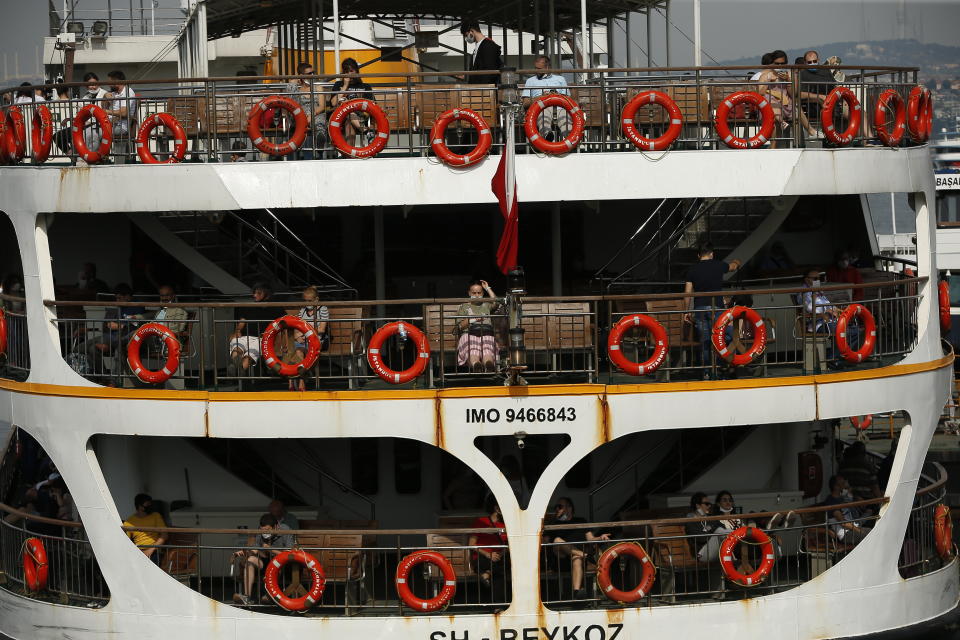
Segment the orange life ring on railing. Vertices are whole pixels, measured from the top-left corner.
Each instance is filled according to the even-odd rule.
[[[837,86],[828,94],[823,103],[821,111],[821,117],[823,132],[826,139],[839,146],[846,146],[852,141],[860,129],[862,117],[862,108],[854,92],[845,86]],[[836,130],[833,123],[834,111],[838,100],[842,100],[847,104],[849,111],[849,122],[847,128],[841,133]]]
[[[885,145],[892,147],[898,146],[902,140],[906,129],[906,109],[903,99],[895,89],[887,89],[880,94],[874,110],[874,129],[877,136]],[[892,131],[887,130],[887,108],[894,109],[894,118]]]
[[[139,128],[136,138],[136,145],[137,153],[142,163],[147,164],[172,164],[182,161],[187,151],[187,136],[182,126],[172,114],[166,113],[157,113],[144,121]],[[162,126],[168,129],[174,137],[174,151],[165,161],[158,160],[149,149],[150,134],[158,126]]]
[[[683,121],[682,114],[676,102],[668,95],[662,92],[650,90],[638,94],[624,107],[621,117],[623,134],[638,148],[645,151],[665,150],[680,136]],[[659,137],[653,139],[642,136],[633,122],[638,109],[649,104],[658,104],[666,110],[670,124],[665,133]]]
[[[3,115],[4,121],[3,136],[5,140],[3,150],[5,162],[16,163],[24,158],[26,151],[26,129],[25,120],[21,108],[16,105],[11,105],[5,111]]]
[[[421,375],[425,370],[430,357],[430,351],[429,344],[423,332],[414,325],[400,321],[387,323],[375,332],[368,345],[368,361],[370,366],[379,377],[385,381],[395,384],[405,383]],[[384,364],[381,356],[380,349],[386,339],[402,331],[414,340],[417,347],[417,356],[413,365],[406,370],[398,372],[391,369]]]
[[[80,109],[74,119],[72,127],[72,144],[79,157],[89,164],[96,164],[105,158],[109,152],[113,138],[112,125],[105,111],[99,105],[89,104]],[[84,139],[85,123],[91,117],[95,118],[100,129],[101,140],[97,150],[93,151],[88,148]]]
[[[938,555],[945,560],[949,558],[953,555],[954,548],[953,541],[952,520],[950,514],[950,508],[946,505],[940,504],[936,506],[934,513],[934,533],[935,545]]]
[[[866,414],[862,419],[857,416],[850,416],[849,419],[852,425],[856,428],[861,431],[865,431],[872,425],[873,419],[873,414]]]
[[[555,155],[565,154],[577,147],[583,136],[585,125],[585,118],[582,110],[573,99],[565,95],[554,93],[542,94],[533,100],[526,113],[524,121],[524,130],[529,143],[536,149],[544,153]],[[540,136],[537,120],[546,107],[560,107],[567,111],[572,121],[570,134],[558,142],[551,142]]]
[[[761,355],[765,349],[767,337],[767,329],[763,320],[757,312],[750,307],[742,306],[736,306],[722,313],[717,319],[712,330],[712,342],[715,349],[722,358],[734,366],[741,366],[749,364]],[[728,324],[742,316],[754,326],[753,344],[744,354],[738,354],[727,347],[725,331]]]
[[[23,565],[25,586],[31,591],[36,592],[47,587],[48,575],[49,569],[47,556],[44,545],[41,539],[34,537],[26,539],[23,545],[22,561]]]
[[[854,303],[847,306],[838,318],[835,330],[835,342],[838,350],[843,358],[850,362],[861,362],[873,352],[876,341],[876,324],[872,313],[864,306],[858,303]],[[847,329],[849,325],[857,315],[861,316],[864,326],[864,337],[861,347],[854,351],[849,345],[847,337]]]
[[[309,124],[305,113],[300,104],[288,97],[273,95],[260,100],[252,107],[248,115],[246,128],[247,134],[255,147],[260,151],[272,156],[282,156],[293,152],[302,147],[306,137]],[[290,113],[294,121],[294,130],[289,139],[282,143],[272,143],[264,138],[260,124],[262,113],[270,109],[280,109]]]
[[[931,128],[928,128],[929,102],[931,98],[930,91],[922,86],[916,86],[910,91],[907,104],[907,115],[906,126],[912,140],[917,143],[922,143],[927,141],[931,132]]]
[[[775,562],[775,554],[772,539],[763,531],[755,527],[742,526],[730,533],[721,544],[719,554],[722,569],[727,579],[742,586],[756,586],[762,583],[773,567]],[[762,558],[761,562],[755,571],[750,574],[743,574],[735,569],[733,563],[733,556],[734,548],[746,539],[760,545]]]
[[[263,332],[260,343],[261,351],[265,364],[281,376],[290,377],[301,375],[305,371],[310,369],[316,362],[321,351],[321,344],[316,332],[312,326],[300,318],[289,315],[285,315],[271,322]],[[303,359],[297,363],[290,364],[280,361],[276,354],[275,342],[278,332],[283,328],[289,328],[294,329],[302,333],[307,342],[307,351]]]
[[[52,144],[54,126],[51,113],[47,106],[39,103],[35,108],[32,120],[31,139],[32,144],[31,155],[31,159],[34,164],[40,164],[44,162],[48,159]]]
[[[4,310],[0,308],[0,357],[6,353],[7,343],[7,329],[6,316]]]
[[[948,281],[940,281],[938,288],[939,319],[940,323],[941,333],[944,334],[948,333],[952,328],[951,305],[949,285]]]
[[[330,138],[336,148],[345,155],[357,158],[367,158],[375,156],[386,147],[389,138],[390,130],[389,122],[384,112],[374,100],[358,98],[346,101],[337,106],[331,116],[328,127]],[[377,135],[371,143],[363,147],[355,147],[347,143],[342,131],[342,125],[347,116],[356,111],[366,112],[374,119]]]
[[[323,568],[314,556],[302,550],[292,550],[279,553],[270,560],[264,572],[264,587],[269,596],[282,608],[289,611],[304,611],[320,601],[324,592],[326,578]],[[291,561],[296,562],[306,567],[312,577],[310,587],[305,595],[298,598],[292,598],[285,595],[279,585],[279,577],[281,568]]]
[[[644,375],[654,372],[661,366],[665,359],[669,349],[667,333],[663,325],[650,316],[642,314],[635,314],[621,318],[610,332],[608,339],[608,354],[611,362],[623,371],[631,375]],[[628,360],[622,351],[621,346],[624,333],[633,327],[642,327],[650,333],[655,344],[654,352],[652,356],[642,363],[636,363]]]
[[[749,91],[737,91],[724,98],[717,108],[715,118],[715,128],[720,139],[727,147],[739,149],[751,149],[760,147],[768,141],[773,135],[776,117],[770,102],[758,93]],[[750,103],[759,109],[761,114],[761,123],[759,132],[748,139],[741,138],[733,135],[729,126],[728,119],[731,109],[742,103]]]
[[[430,612],[442,609],[453,599],[456,591],[456,575],[453,567],[449,560],[439,552],[427,550],[418,550],[404,557],[399,563],[396,570],[395,583],[397,594],[404,604],[413,609],[420,612]],[[428,599],[418,598],[411,590],[409,584],[409,576],[412,569],[417,566],[425,563],[433,564],[438,567],[442,575],[443,585],[440,591],[435,597]]]
[[[436,156],[447,165],[458,166],[467,166],[477,163],[485,157],[489,151],[492,144],[492,136],[488,125],[481,115],[469,109],[455,108],[442,113],[435,122],[430,133],[431,147]],[[445,133],[448,126],[455,120],[464,120],[471,123],[478,133],[478,140],[476,146],[466,155],[454,154],[445,143]]]
[[[621,603],[630,603],[638,601],[649,593],[656,579],[656,567],[647,553],[637,542],[621,542],[605,550],[600,556],[598,560],[596,575],[597,584],[603,594],[611,600]],[[619,590],[613,586],[610,573],[613,562],[620,556],[633,557],[640,563],[642,570],[640,581],[638,585],[628,591]]]
[[[149,323],[140,327],[135,331],[128,344],[127,353],[128,365],[135,376],[142,381],[149,384],[158,384],[166,381],[174,374],[178,367],[181,348],[180,343],[174,333],[167,326],[157,323]],[[148,370],[143,364],[140,353],[144,338],[151,334],[163,339],[167,348],[167,358],[162,368],[158,371]]]

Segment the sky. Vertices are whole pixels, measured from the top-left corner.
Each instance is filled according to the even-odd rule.
[[[718,61],[760,56],[765,51],[784,48],[792,57],[813,46],[839,41],[886,40],[898,37],[898,0],[701,0],[703,50]],[[8,74],[13,76],[14,52],[18,52],[20,73],[34,73],[37,67],[37,51],[48,28],[48,0],[0,0],[3,18],[0,24],[0,65],[5,53]],[[904,34],[921,42],[960,46],[960,0],[903,0],[905,8]],[[688,65],[693,63],[693,47],[682,34],[693,36],[693,0],[671,0],[671,64]],[[643,16],[635,16],[631,25],[634,66],[646,66],[646,26]],[[661,66],[666,62],[664,17],[655,12],[653,16],[653,62]],[[77,9],[87,11],[106,9],[108,0],[78,0]],[[114,9],[149,6],[150,0],[111,0]],[[626,64],[623,31],[617,27],[616,64]],[[178,8],[181,0],[157,0],[161,8]],[[59,10],[63,5],[63,0],[53,0]],[[704,55],[703,64],[711,64],[710,58]]]

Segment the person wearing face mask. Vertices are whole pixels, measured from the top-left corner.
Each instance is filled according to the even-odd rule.
[[[823,137],[810,124],[805,114],[801,111],[797,112],[795,108],[795,98],[791,80],[791,71],[783,67],[789,63],[786,53],[781,50],[776,50],[770,53],[772,67],[763,71],[757,80],[760,84],[757,88],[757,92],[766,97],[774,111],[777,128],[777,135],[782,138],[788,138],[792,135],[791,128],[795,117],[803,129],[812,138]],[[771,148],[776,148],[779,142],[774,138],[770,143]]]
[[[458,349],[458,366],[468,366],[472,372],[496,372],[497,347],[491,317],[496,311],[498,307],[495,294],[485,279],[470,284],[467,293],[471,300],[460,305],[457,311]],[[484,301],[484,293],[488,297]]]
[[[550,56],[540,55],[535,59],[534,66],[538,71],[536,75],[529,78],[524,85],[521,100],[524,109],[528,108],[535,98],[547,93],[556,93],[564,95],[570,95],[566,80],[561,74],[554,74],[549,71],[551,64]],[[537,125],[541,136],[552,141],[565,137],[570,131],[569,115],[566,110],[559,107],[548,107],[541,112]]]
[[[495,498],[491,494],[485,501],[485,511],[488,515],[474,520],[471,527],[478,529],[498,528],[499,532],[478,532],[470,535],[468,545],[475,548],[472,553],[472,562],[478,573],[481,583],[486,587],[492,589],[494,583],[504,579],[508,576],[509,568],[509,562],[506,548],[507,536],[503,523],[502,515]]]
[[[826,281],[833,283],[839,283],[862,284],[863,280],[860,271],[854,265],[849,251],[841,251],[836,254],[834,264],[826,271]],[[859,301],[863,299],[865,291],[861,288],[853,288],[851,294],[851,301]]]
[[[134,501],[136,512],[125,519],[122,525],[127,527],[162,528],[167,526],[160,513],[155,511],[151,495],[141,493],[136,495]],[[127,531],[127,535],[144,554],[155,562],[159,562],[158,548],[166,543],[169,534],[151,531],[132,530]]]
[[[113,147],[117,149],[115,160],[117,164],[125,164],[131,149],[132,132],[136,129],[138,104],[136,94],[126,83],[125,74],[119,70],[115,70],[108,73],[108,80],[111,86],[110,101],[105,109],[106,113],[110,117],[114,135]]]
[[[479,22],[472,19],[464,19],[460,25],[460,31],[467,45],[475,45],[472,54],[469,71],[489,71],[493,73],[472,75],[466,77],[466,82],[470,84],[498,84],[500,77],[499,72],[503,65],[501,54],[501,47],[481,32]]]
[[[691,496],[690,503],[691,511],[686,514],[686,518],[700,518],[700,520],[687,522],[684,526],[686,534],[690,536],[689,540],[692,552],[696,553],[710,541],[704,537],[713,533],[719,525],[717,521],[702,519],[711,515],[712,504],[704,492],[696,492]]]
[[[722,490],[717,494],[711,515],[728,517],[715,521],[717,526],[706,548],[700,551],[701,560],[710,561],[718,557],[719,547],[723,540],[731,533],[746,524],[742,519],[736,517],[734,500],[730,491]],[[750,562],[750,546],[744,543],[739,546],[739,571],[746,575],[752,574],[754,570]]]
[[[852,501],[853,497],[850,491],[850,486],[845,477],[839,473],[829,478],[830,495],[823,501],[825,506],[835,506],[839,507],[831,511],[830,516],[832,528],[837,538],[845,544],[855,544],[862,540],[870,530],[862,525],[857,519],[862,516],[856,507],[842,506]]]
[[[259,519],[259,533],[249,539],[247,543],[248,548],[235,551],[233,555],[234,561],[240,568],[243,578],[242,593],[234,593],[233,601],[239,604],[248,605],[253,604],[252,595],[254,584],[260,584],[259,576],[269,560],[283,551],[291,549],[295,543],[294,535],[282,532],[291,530],[286,524],[280,523],[272,513],[266,513]],[[269,596],[263,594],[259,600],[264,603],[270,603]]]
[[[608,532],[599,533],[586,528],[573,528],[565,530],[553,530],[549,532],[551,542],[559,546],[554,547],[558,556],[566,556],[570,559],[571,585],[573,599],[578,600],[586,597],[586,591],[583,587],[584,563],[587,554],[595,549],[596,545],[586,545],[590,542],[605,541],[609,540],[612,535]],[[584,518],[575,516],[575,510],[571,499],[567,497],[560,497],[554,508],[554,512],[556,524],[582,524],[587,522]]]
[[[802,293],[801,297],[804,311],[808,315],[807,332],[826,333],[833,334],[838,314],[838,310],[824,292],[812,290],[821,286],[820,273],[819,269],[811,269],[804,275],[803,285],[811,290]]]

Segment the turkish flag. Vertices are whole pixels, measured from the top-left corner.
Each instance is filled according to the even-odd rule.
[[[491,187],[498,200],[501,213],[504,219],[504,227],[497,253],[497,264],[502,273],[506,274],[517,265],[518,243],[518,207],[512,145],[508,145],[500,160],[497,170],[491,182]]]

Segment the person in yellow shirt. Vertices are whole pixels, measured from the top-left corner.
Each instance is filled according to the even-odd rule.
[[[136,512],[127,517],[122,526],[132,527],[161,528],[167,526],[160,514],[154,511],[154,506],[151,496],[144,494],[138,494],[135,498],[135,504]],[[149,559],[167,540],[167,534],[158,532],[133,530],[126,533]]]

